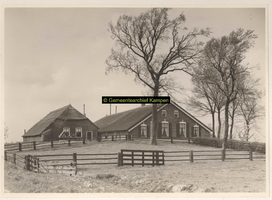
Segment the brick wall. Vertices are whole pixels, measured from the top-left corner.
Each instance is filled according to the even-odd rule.
[[[189,134],[192,138],[192,132],[193,132],[192,128],[196,123],[196,122],[184,113],[177,109],[174,105],[170,104],[168,104],[168,105],[158,112],[158,122],[161,122],[165,120],[169,122],[169,126],[171,126],[172,137],[177,137],[177,132],[178,128],[177,124],[183,120],[187,125],[186,129],[188,135]],[[211,137],[211,134],[199,124],[201,135],[201,137]],[[139,125],[132,130],[131,130],[130,134],[131,134],[135,137],[139,137],[139,129],[140,131]],[[151,134],[151,126],[150,122],[152,121],[152,117],[143,122],[147,125],[147,129],[149,129]],[[179,111],[179,117],[177,117],[174,115],[174,111],[177,110]],[[165,110],[167,114],[167,116],[166,117],[162,116],[162,110]],[[158,130],[160,127],[159,125]]]

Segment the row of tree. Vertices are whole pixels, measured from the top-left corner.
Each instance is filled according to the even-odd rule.
[[[241,29],[232,32],[230,35],[219,38],[212,38],[206,43],[197,41],[198,37],[208,37],[211,32],[209,28],[188,30],[184,25],[185,17],[183,13],[174,19],[169,19],[168,14],[170,9],[166,8],[154,8],[143,13],[138,16],[134,16],[124,15],[120,16],[116,24],[110,22],[109,29],[116,44],[106,62],[108,66],[106,71],[120,70],[125,73],[131,73],[135,75],[135,81],[141,83],[152,91],[154,96],[159,96],[161,90],[168,91],[176,88],[173,79],[168,75],[177,71],[181,71],[191,75],[194,86],[193,92],[194,96],[190,102],[193,107],[212,114],[213,122],[213,135],[215,138],[215,113],[218,114],[219,127],[221,126],[220,119],[221,112],[225,113],[224,149],[228,137],[229,129],[229,118],[231,118],[233,125],[235,114],[239,111],[245,118],[248,124],[256,117],[252,117],[252,113],[258,109],[256,104],[260,94],[254,88],[254,82],[251,77],[249,68],[243,65],[243,61],[246,53],[254,44],[254,40],[257,36],[251,31],[245,31]],[[156,137],[158,125],[157,120],[157,105],[153,103],[152,116],[152,127],[151,144],[156,145]],[[219,137],[221,132],[221,128],[219,128],[217,134]],[[255,104],[256,108],[252,108]]]
[[[217,112],[218,129],[217,130],[217,137],[221,139],[221,135],[222,130],[221,125],[221,112],[223,111],[225,115],[225,131],[224,138],[229,136],[229,139],[233,139],[234,131],[234,125],[238,123],[240,118],[243,125],[245,123],[245,128],[239,129],[236,127],[239,138],[243,140],[247,141],[255,134],[250,134],[251,127],[256,124],[256,120],[262,116],[263,112],[263,108],[259,105],[261,97],[261,91],[257,89],[259,79],[255,80],[252,76],[250,68],[242,64],[245,58],[245,54],[252,45],[254,40],[257,36],[253,34],[253,31],[245,31],[239,28],[239,30],[231,32],[229,36],[224,36],[217,39],[214,38],[207,42],[199,59],[193,70],[192,82],[194,86],[192,91],[193,95],[189,98],[188,105],[194,110],[199,111],[205,114],[211,114],[212,118],[212,123],[213,137],[216,137],[215,122],[215,116]]]

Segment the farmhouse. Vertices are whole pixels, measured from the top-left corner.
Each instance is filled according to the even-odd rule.
[[[53,141],[65,138],[71,138],[78,139],[83,138],[92,139],[96,139],[97,135],[97,131],[98,129],[96,125],[89,120],[86,116],[82,114],[70,105],[63,107],[58,109],[51,112],[26,132],[23,136],[23,142],[42,141]]]
[[[159,104],[158,107],[158,138],[176,138],[185,139],[189,137],[211,137],[211,132],[212,130],[192,115],[176,103],[172,101],[168,104]],[[95,122],[95,125],[99,128],[98,132],[102,137],[108,135],[133,135],[133,137],[145,138],[149,138],[151,133],[152,121],[152,105],[141,105],[143,106],[134,109],[119,113],[107,116]]]

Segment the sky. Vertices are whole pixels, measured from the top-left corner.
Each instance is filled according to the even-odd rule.
[[[110,54],[111,50],[115,45],[108,30],[110,20],[115,23],[120,15],[126,14],[131,15],[137,15],[149,9],[134,8],[28,8],[4,8],[4,62],[2,75],[4,79],[4,121],[9,130],[7,142],[16,141],[22,141],[24,129],[28,130],[51,111],[70,104],[81,112],[83,111],[83,104],[85,104],[87,117],[94,122],[110,113],[109,105],[101,103],[101,96],[138,96],[146,93],[148,88],[134,82],[134,76],[121,73],[115,73],[105,74],[106,65],[105,61]],[[196,27],[201,28],[210,27],[212,31],[211,37],[220,37],[240,28],[253,30],[258,36],[253,47],[247,54],[245,62],[252,66],[258,66],[254,72],[256,78],[261,78],[261,84],[260,89],[265,89],[266,73],[265,52],[265,10],[261,8],[176,8],[169,11],[169,18],[175,18],[183,11],[186,18],[184,25],[189,29]],[[183,73],[177,73],[172,76],[188,90],[192,87],[189,76]],[[117,111],[120,112],[140,106],[136,104],[126,105],[118,104]],[[206,124],[211,123],[210,115],[206,117],[198,117]],[[182,103],[184,99],[184,94],[178,94],[174,96]],[[111,107],[114,114],[116,104]],[[259,123],[264,127],[264,120]]]

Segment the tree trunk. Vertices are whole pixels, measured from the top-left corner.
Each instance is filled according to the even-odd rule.
[[[229,139],[232,139],[233,134],[234,120],[234,114],[231,118],[231,123],[230,134]]]
[[[221,112],[219,107],[218,112],[218,130],[217,137],[220,138],[221,128]]]
[[[222,148],[225,152],[227,143],[229,128],[229,114],[228,112],[229,108],[229,104],[230,104],[228,100],[226,101],[225,110],[225,129],[223,141]]]
[[[212,116],[212,128],[213,134],[213,138],[215,138],[215,114],[213,111]]]
[[[248,143],[249,137],[249,130],[250,130],[249,126],[249,122],[247,120],[246,123],[246,137],[245,138]]]
[[[157,137],[158,125],[157,108],[157,104],[153,104],[152,107],[152,133],[150,139],[150,144],[153,145],[157,145],[157,139],[156,141]],[[154,96],[157,97],[158,95],[159,90],[159,86],[157,85],[155,85],[154,92]]]

